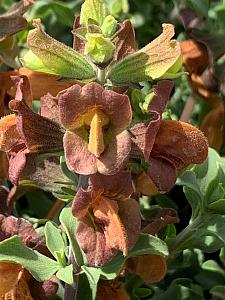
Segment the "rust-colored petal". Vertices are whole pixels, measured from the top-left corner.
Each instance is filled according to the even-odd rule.
[[[150,166],[147,173],[151,180],[158,190],[160,192],[166,192],[170,190],[175,185],[176,179],[176,170],[175,166],[171,162],[159,157],[150,157],[149,162]]]
[[[170,224],[179,223],[179,219],[177,213],[174,209],[170,208],[160,208],[159,212],[154,216],[150,219],[147,221],[151,222],[143,228],[142,231],[143,233],[147,233],[153,235],[157,234],[159,231],[167,225]]]
[[[145,195],[151,196],[154,195],[158,194],[159,192],[158,188],[156,186],[148,174],[144,172],[143,172],[139,174],[136,181],[136,186],[137,192],[139,192]]]
[[[208,56],[206,50],[198,43],[194,40],[192,38],[181,43],[181,49],[183,57],[183,63],[184,65],[187,69],[189,73],[194,73],[198,74],[200,72],[205,68],[208,63]]]
[[[124,130],[124,131],[117,135],[111,137],[110,143],[102,154],[97,160],[97,166],[98,172],[103,174],[106,175],[112,175],[117,173],[124,167],[128,160],[131,148],[131,140],[128,131]]]
[[[65,153],[65,156],[68,168],[73,172],[80,174],[87,175],[92,174],[97,172],[97,168],[96,163],[97,158],[88,150],[88,145],[78,134],[71,132],[67,131],[64,136],[63,140]]]
[[[35,153],[30,153],[28,149],[26,149],[24,144],[19,144],[18,142],[12,149],[16,151],[10,155],[9,162],[9,168],[8,173],[9,179],[13,184],[17,185],[19,180],[23,175],[24,173],[28,174],[34,170],[35,169],[35,165],[34,163],[36,155]]]
[[[120,28],[116,34],[116,35],[113,41],[114,41],[116,48],[114,56],[114,60],[117,61],[121,60],[124,57],[129,54],[133,53],[136,49],[136,44],[134,28],[130,20],[125,20],[124,22],[120,24]]]
[[[53,96],[49,93],[46,94],[46,95],[41,98],[41,104],[40,111],[40,115],[49,119],[57,123],[60,123],[59,110],[57,98]]]
[[[2,296],[11,290],[15,287],[19,279],[19,273],[21,272],[22,268],[22,266],[18,264],[6,262],[1,262],[0,265],[0,283],[1,281],[0,288],[0,297]]]
[[[23,241],[26,245],[26,241],[37,237],[37,234],[33,227],[31,223],[30,223],[26,220],[22,218],[17,218],[13,216],[5,217],[4,215],[0,215],[0,241],[2,241],[14,235],[18,235]]]
[[[119,213],[120,219],[123,225],[127,238],[128,250],[131,250],[135,245],[138,239],[141,228],[141,217],[139,204],[135,199],[129,198],[123,201],[117,201],[119,209]]]
[[[174,86],[172,81],[170,80],[162,80],[157,83],[158,84],[153,86],[153,90],[154,94],[155,94],[150,103],[148,107],[148,111],[149,113],[156,112],[161,116],[161,115],[165,109],[167,103],[171,94],[173,87]]]
[[[132,116],[132,112],[130,103],[129,98],[125,95],[119,94],[111,90],[105,90],[100,84],[96,83],[90,83],[82,87],[75,85],[63,91],[58,94],[60,113],[61,122],[66,129],[72,130],[76,128],[81,126],[80,121],[81,116],[91,109],[98,107],[110,118],[110,124],[120,132],[128,126],[131,121]]]
[[[25,18],[21,17],[28,9],[33,3],[33,1],[31,0],[21,0],[20,2],[13,6],[11,10],[1,15],[0,16],[0,41],[7,37],[8,36],[17,33],[18,31],[22,30],[27,26],[27,22]]]
[[[190,124],[178,121],[167,120],[163,120],[161,123],[160,128],[156,136],[154,146],[152,150],[151,156],[153,157],[165,159],[172,163],[178,170],[183,168],[193,163],[201,163],[207,158],[208,152],[208,143],[206,138],[201,131]]]
[[[17,129],[16,122],[16,118],[15,114],[11,114],[1,118],[0,121],[0,150],[4,151],[6,152],[10,150],[13,145],[17,142],[20,137],[19,133]]]
[[[224,142],[224,117],[225,119],[224,105],[220,104],[218,107],[214,108],[207,114],[205,116],[201,124],[200,128],[204,133],[208,140],[209,144],[209,146],[217,150],[218,151],[220,150]]]
[[[72,33],[73,33],[73,49],[77,51],[82,54],[84,53],[85,43],[85,41],[78,37],[75,33],[77,29],[81,27],[80,20],[80,16],[76,16],[74,21]]]
[[[149,121],[145,123],[139,123],[132,127],[129,131],[131,135],[132,144],[131,151],[131,156],[133,157],[137,157],[144,156],[145,160],[148,161],[151,152],[155,141],[155,138],[160,126],[160,115],[158,114],[154,114],[154,117]]]
[[[30,152],[39,152],[45,153],[58,152],[63,149],[63,140],[64,130],[59,124],[52,121],[33,112],[23,101],[15,100],[11,100],[9,105],[11,109],[17,113],[17,128],[21,137],[26,145]]]
[[[102,190],[109,195],[113,195],[118,194],[128,197],[134,192],[134,189],[132,183],[131,173],[127,171],[123,171],[111,176],[106,176],[99,173],[90,176],[89,180],[92,187],[95,191]]]
[[[32,96],[31,87],[28,78],[25,76],[11,76],[11,80],[12,80],[16,87],[15,99],[18,101],[23,101],[30,107],[32,106],[32,102],[33,98]]]
[[[53,276],[52,278],[46,281],[42,282],[38,282],[33,278],[30,279],[28,283],[29,283],[30,292],[34,300],[50,300],[54,299],[58,289],[58,285],[56,276]]]
[[[86,191],[81,188],[79,188],[73,201],[72,208],[72,212],[75,217],[79,219],[84,218],[85,216],[88,212],[88,210],[92,204],[101,193],[101,192]]]
[[[138,275],[147,283],[155,283],[160,281],[165,277],[167,270],[166,259],[162,256],[157,255],[153,254],[150,254],[146,255],[129,258],[127,263],[127,267],[129,271]]]
[[[96,266],[96,267],[104,265],[107,262],[111,260],[113,256],[117,253],[117,250],[109,247],[107,243],[105,235],[101,228],[98,226],[94,225],[92,221],[86,217],[79,222],[78,228],[77,226],[76,238],[79,244],[79,245],[86,255],[89,265]]]
[[[165,108],[168,101],[173,88],[173,83],[169,80],[161,80],[158,84],[153,87],[154,94],[155,94],[148,107],[148,111],[151,115],[150,121],[143,123],[139,123],[130,129],[131,136],[132,142],[131,156],[139,156],[143,154],[146,161],[149,159],[152,148],[154,144],[155,137],[159,129],[161,120],[161,116]]]

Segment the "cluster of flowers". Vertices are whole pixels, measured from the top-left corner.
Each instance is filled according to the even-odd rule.
[[[41,104],[39,113],[32,112],[32,90],[27,76],[13,76],[12,80],[16,86],[15,98],[9,102],[9,108],[13,113],[0,119],[0,149],[6,152],[9,160],[9,179],[16,186],[22,178],[31,178],[36,171],[38,159],[64,155],[69,170],[81,176],[88,176],[88,188],[79,187],[73,201],[72,212],[79,222],[76,234],[77,241],[84,252],[90,265],[95,266],[102,266],[120,251],[125,255],[135,244],[141,231],[141,217],[137,194],[141,193],[151,195],[169,191],[175,184],[177,172],[191,164],[203,162],[207,156],[207,141],[202,132],[189,124],[172,120],[163,120],[162,115],[173,88],[173,83],[170,79],[180,75],[181,56],[179,43],[171,39],[175,32],[171,24],[163,24],[163,33],[145,47],[137,51],[133,27],[130,21],[119,23],[110,15],[103,2],[86,0],[82,7],[81,16],[76,19],[74,26],[74,50],[53,39],[44,32],[38,19],[34,21],[35,28],[29,32],[28,41],[29,51],[23,60],[26,66],[35,70],[75,80],[68,89],[63,89],[55,97],[48,93],[40,99]],[[138,86],[139,82],[158,80],[153,87],[153,97],[147,108],[149,119],[144,122],[134,123],[132,116],[133,107],[126,93],[133,85]],[[134,174],[129,162],[145,161],[147,167]]]

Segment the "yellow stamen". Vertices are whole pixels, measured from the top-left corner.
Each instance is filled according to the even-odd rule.
[[[109,117],[103,112],[98,108],[92,110],[84,116],[83,120],[86,125],[90,126],[89,140],[88,147],[89,151],[95,155],[97,157],[99,157],[104,150],[105,148],[104,142],[103,127],[109,124]]]

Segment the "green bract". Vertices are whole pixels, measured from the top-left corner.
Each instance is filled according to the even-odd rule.
[[[132,83],[155,79],[164,78],[173,78],[177,76],[178,67],[180,67],[181,58],[181,52],[179,44],[176,40],[171,40],[174,34],[174,26],[171,24],[163,24],[163,30],[162,34],[146,46],[135,53],[131,54],[127,56],[122,60],[118,63],[112,66],[108,73],[108,77],[112,82],[117,84],[126,83]]]
[[[29,54],[23,58],[25,66],[31,66],[34,70],[55,74],[60,75],[66,77],[83,80],[84,79],[91,79],[95,78],[96,73],[93,65],[82,55],[71,48],[59,42],[48,35],[42,30],[40,21],[41,20],[37,19],[32,22],[36,28],[30,31],[28,35],[28,45],[30,49],[39,59],[39,60],[36,59],[34,64],[32,65],[31,55]]]
[[[106,6],[103,1],[99,0],[86,0],[82,6],[81,8],[80,19],[80,23],[84,25],[90,24],[102,25],[103,21],[108,14],[109,14]]]

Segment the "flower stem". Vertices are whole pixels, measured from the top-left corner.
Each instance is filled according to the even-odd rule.
[[[191,94],[188,98],[182,113],[180,119],[180,121],[187,122],[189,121],[192,111],[194,107],[195,101],[195,99],[193,94]]]
[[[201,216],[200,216],[195,219],[194,219],[192,223],[191,223],[184,229],[178,234],[173,244],[170,248],[170,253],[167,262],[169,264],[174,260],[179,253],[186,249],[188,249],[192,248],[193,242],[195,238],[194,231],[196,231],[197,230],[199,225],[201,224],[202,220]]]
[[[78,287],[79,275],[74,275],[74,280],[72,285],[68,284],[65,284],[64,300],[76,300],[77,296]],[[73,268],[74,274],[80,273],[79,272],[80,267],[76,261],[72,249],[71,244],[69,247],[69,254],[68,265],[71,264],[73,265]],[[81,186],[83,189],[87,189],[88,185],[88,176],[82,175],[80,175],[79,178],[77,187],[77,191]]]
[[[99,83],[103,85],[105,82],[105,69],[102,69],[98,68],[97,73],[97,79]]]

